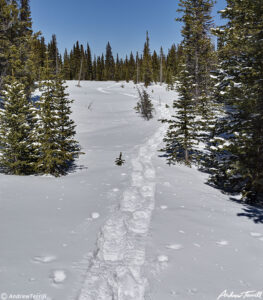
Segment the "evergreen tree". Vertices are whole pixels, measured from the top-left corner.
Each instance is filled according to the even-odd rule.
[[[165,147],[160,150],[166,153],[167,160],[169,165],[176,163],[183,163],[187,165],[191,165],[192,161],[198,161],[198,153],[195,149],[195,145],[197,145],[196,133],[195,116],[195,104],[193,100],[191,91],[194,87],[193,75],[191,76],[185,66],[178,76],[179,81],[177,85],[177,90],[179,94],[179,99],[173,102],[173,107],[176,111],[176,115],[173,115],[173,120],[161,120],[169,124],[168,130],[164,139]]]
[[[183,40],[183,57],[181,58],[180,71],[178,77],[179,82],[177,86],[177,90],[179,94],[179,100],[172,105],[177,110],[177,116],[174,116],[174,120],[162,120],[170,124],[169,129],[165,138],[166,145],[164,149],[167,153],[169,163],[176,162],[183,162],[190,165],[192,161],[197,162],[199,158],[199,153],[195,150],[195,146],[200,140],[200,130],[204,131],[206,123],[212,112],[210,109],[210,89],[213,87],[210,79],[210,73],[211,69],[209,64],[212,59],[211,48],[211,44],[208,33],[211,23],[211,9],[213,4],[213,0],[181,0],[179,4],[182,8],[177,11],[183,12],[183,17],[176,19],[184,23],[182,30]]]
[[[8,174],[23,175],[32,173],[32,163],[33,157],[31,157],[31,146],[29,137],[31,128],[28,119],[30,115],[29,105],[24,85],[18,81],[13,76],[8,78],[3,93],[4,108],[0,109],[0,150],[1,154],[0,159],[0,164]]]
[[[129,80],[133,80],[136,72],[136,64],[133,53],[131,52],[130,54],[128,66],[129,74]]]
[[[30,9],[29,0],[19,0],[21,1],[20,14],[20,20],[19,24],[20,34],[21,36],[25,36],[28,34],[32,35],[32,26],[31,13]]]
[[[115,164],[118,166],[122,166],[125,162],[125,161],[122,157],[122,152],[120,152],[119,158],[118,156],[115,160]]]
[[[167,83],[169,88],[172,89],[173,89],[175,80],[175,77],[177,73],[177,68],[176,53],[176,49],[175,45],[171,45],[173,46],[169,49],[167,57],[167,64],[166,79],[166,83]]]
[[[182,21],[186,24],[182,30],[182,34],[184,38],[183,45],[185,54],[188,58],[187,67],[190,74],[194,76],[194,88],[192,92],[201,117],[205,120],[203,123],[207,123],[207,117],[212,112],[208,110],[212,91],[213,84],[210,76],[214,61],[215,61],[213,48],[209,34],[212,23],[211,11],[213,6],[213,0],[188,0],[182,1],[179,4],[182,8],[177,11],[184,13],[183,17],[176,20]]]
[[[93,62],[92,73],[92,79],[95,80],[97,79],[97,59],[95,55],[94,56]]]
[[[109,42],[108,42],[106,47],[105,64],[105,80],[114,80],[114,74],[115,64],[114,59],[112,53],[112,49]]]
[[[263,49],[262,45],[263,37],[263,12],[262,1],[258,0],[228,0],[226,9],[221,12],[222,16],[228,19],[228,23],[224,26],[215,30],[221,41],[219,52],[220,60],[220,65],[218,77],[218,100],[225,104],[225,117],[220,123],[218,130],[219,135],[215,144],[215,151],[218,151],[217,162],[217,170],[212,178],[219,184],[223,182],[224,187],[231,191],[242,192],[245,199],[251,203],[263,203],[263,104],[262,100],[263,90],[262,80],[263,76]]]
[[[149,41],[148,30],[146,33],[146,41],[144,46],[143,57],[143,79],[145,86],[146,87],[147,87],[151,84],[152,80],[152,64],[150,50]]]
[[[136,62],[135,60],[136,65],[136,69],[134,75],[133,80],[135,84],[138,84],[140,80],[140,61],[138,52],[136,52]]]
[[[6,0],[0,0],[0,93],[2,88],[4,76],[6,75],[8,67],[8,55],[7,51],[10,46],[9,33],[11,26],[11,9]]]
[[[91,52],[89,44],[87,44],[87,55],[86,53],[87,61],[87,78],[85,79],[89,80],[92,80],[93,78],[93,70],[92,59]]]
[[[166,58],[163,51],[163,49],[161,46],[160,51],[160,79],[159,79],[161,84],[163,83],[164,79],[166,76]]]
[[[51,62],[51,71],[53,74],[57,74],[59,72],[60,66],[59,58],[59,54],[57,46],[57,41],[56,36],[57,35],[53,34],[50,43],[49,42],[47,49],[48,47],[49,58]]]
[[[156,51],[153,52],[152,61],[152,68],[153,80],[156,84],[160,79],[160,65],[158,57]]]
[[[47,52],[45,66],[43,70],[43,79],[40,84],[41,97],[38,103],[39,107],[39,119],[36,130],[37,132],[38,142],[40,146],[40,155],[36,165],[35,170],[37,173],[50,174],[57,176],[61,173],[61,166],[64,162],[61,156],[61,150],[58,141],[58,136],[59,130],[57,127],[57,108],[55,99],[54,95],[56,90],[54,73],[52,75],[51,62],[48,57],[48,53]]]
[[[57,165],[57,169],[59,172],[59,174],[65,174],[73,162],[75,158],[79,156],[79,146],[76,140],[74,140],[75,133],[75,126],[74,122],[70,117],[72,112],[70,106],[73,102],[73,100],[68,99],[69,94],[66,93],[66,86],[61,74],[57,74],[55,78],[54,83],[54,89],[53,98],[55,103],[57,120],[56,124],[57,136],[56,135],[59,152],[59,159],[60,161]]]
[[[152,103],[149,95],[145,89],[144,88],[141,92],[139,88],[138,87],[139,100],[135,108],[136,112],[141,114],[144,119],[148,121],[149,120],[153,118],[153,115],[154,107]]]
[[[62,67],[63,78],[66,80],[71,80],[72,78],[70,64],[70,59],[66,48],[65,50],[63,60],[63,69]]]
[[[116,81],[118,82],[121,78],[121,71],[119,57],[117,53],[117,56],[115,66],[115,81]]]

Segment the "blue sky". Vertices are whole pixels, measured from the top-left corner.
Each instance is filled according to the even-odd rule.
[[[180,23],[173,21],[178,15],[177,10],[179,0],[114,0],[31,0],[31,6],[33,25],[33,29],[36,31],[40,30],[48,42],[54,32],[57,36],[59,50],[63,53],[65,48],[71,49],[73,44],[78,40],[85,45],[89,42],[93,54],[99,55],[105,51],[106,42],[110,41],[114,54],[118,53],[122,58],[132,50],[135,54],[136,51],[142,52],[145,39],[146,30],[149,31],[151,50],[159,50],[162,45],[165,51],[174,43],[178,43],[181,39],[180,32]],[[213,14],[216,24],[221,24],[222,20],[216,12],[226,6],[225,0],[218,0],[214,8]]]

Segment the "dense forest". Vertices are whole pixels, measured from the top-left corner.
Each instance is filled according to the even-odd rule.
[[[0,120],[1,146],[1,164],[4,171],[10,174],[64,174],[80,151],[78,144],[74,139],[75,126],[70,117],[70,102],[65,91],[65,80],[106,80],[143,82],[146,87],[154,83],[166,83],[168,89],[177,89],[180,98],[174,101],[174,117],[170,120],[160,120],[169,124],[169,129],[164,139],[165,145],[162,150],[169,164],[177,163],[196,164],[205,171],[210,173],[210,183],[229,193],[242,193],[243,199],[249,203],[263,204],[263,11],[262,0],[227,0],[227,7],[219,12],[226,21],[225,25],[218,27],[214,26],[211,14],[214,0],[180,0],[178,12],[182,15],[176,20],[182,22],[182,42],[178,45],[173,44],[166,55],[162,49],[152,52],[150,48],[150,39],[147,31],[142,54],[131,53],[124,58],[113,55],[110,43],[106,45],[105,53],[98,56],[93,54],[89,43],[85,46],[76,41],[71,50],[59,54],[56,35],[47,44],[41,33],[33,33],[29,0],[0,0],[0,90],[2,101]],[[42,93],[38,102],[32,101],[32,93],[38,87]],[[217,47],[212,43],[211,34],[217,36]]]
[[[131,53],[124,58],[120,58],[118,53],[114,59],[112,52],[112,48],[109,41],[106,46],[105,51],[100,56],[92,55],[92,50],[88,43],[86,47],[76,41],[69,53],[67,48],[62,56],[59,52],[55,33],[50,42],[46,44],[43,36],[35,41],[34,50],[37,56],[36,63],[36,69],[41,69],[45,63],[45,53],[48,53],[49,58],[52,62],[51,68],[53,73],[61,72],[65,80],[92,80],[103,81],[107,80],[120,81],[124,80],[138,82],[145,82],[147,86],[152,82],[163,82],[168,83],[170,87],[173,87],[175,77],[178,71],[178,66],[182,53],[182,49],[180,45],[176,46],[173,43],[166,56],[161,46],[159,53],[154,50],[151,54],[148,32],[146,32],[146,39],[142,55]],[[40,78],[40,74],[38,71],[37,78]]]

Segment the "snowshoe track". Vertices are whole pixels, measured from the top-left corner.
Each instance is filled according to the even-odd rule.
[[[138,156],[132,160],[132,165],[131,184],[124,192],[120,202],[119,208],[116,212],[112,214],[101,229],[97,243],[97,249],[88,269],[78,300],[141,300],[145,299],[145,292],[147,284],[147,280],[143,274],[143,266],[145,262],[145,253],[146,239],[149,229],[151,220],[152,212],[155,206],[155,171],[152,161],[167,129],[167,124],[160,124],[160,126],[155,134],[143,145],[139,149]],[[170,114],[169,110],[163,106],[158,106],[158,112],[159,118],[169,118]]]

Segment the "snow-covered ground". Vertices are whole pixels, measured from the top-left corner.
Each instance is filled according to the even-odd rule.
[[[157,121],[158,118],[169,117],[171,112],[164,104],[170,104],[177,97],[176,93],[157,85],[147,88],[155,104],[156,113],[153,120],[145,121],[133,110],[137,100],[137,91],[133,83],[95,82],[81,82],[82,88],[76,87],[76,82],[68,82],[70,97],[76,100],[73,105],[73,117],[77,124],[77,137],[85,154],[78,159],[76,170],[67,176],[59,178],[35,176],[25,177],[0,175],[0,294],[3,300],[10,295],[48,295],[43,299],[64,300],[122,300],[217,299],[223,291],[239,295],[243,292],[252,291],[259,292],[263,290],[263,212],[240,205],[219,191],[205,184],[207,176],[195,169],[182,166],[167,166],[164,159],[158,156],[166,126]],[[114,162],[121,151],[126,162],[120,168]],[[227,298],[225,293],[220,299]]]

